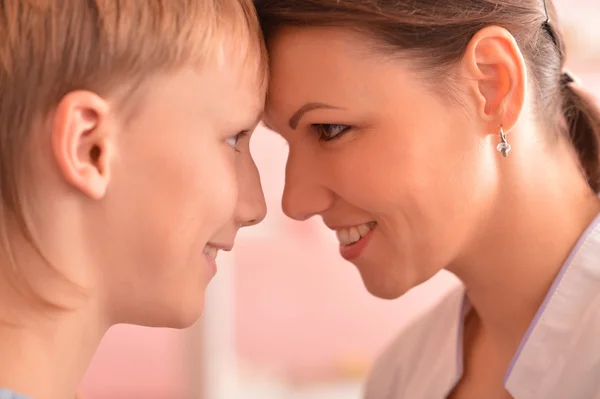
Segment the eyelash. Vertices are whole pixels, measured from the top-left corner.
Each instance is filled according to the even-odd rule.
[[[350,126],[341,124],[313,124],[312,126],[315,130],[318,135],[320,141],[331,141],[337,139],[341,137],[348,132],[351,128]],[[335,133],[331,133],[332,128],[338,128],[339,132]]]
[[[247,131],[242,131],[235,135],[230,137],[226,140],[228,145],[230,145],[236,152],[240,152],[240,151],[237,147],[238,144],[240,139],[244,137],[247,133]],[[232,145],[227,141],[231,139],[235,139],[235,144]]]

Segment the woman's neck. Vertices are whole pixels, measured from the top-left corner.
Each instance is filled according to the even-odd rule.
[[[530,153],[505,167],[505,180],[500,191],[499,205],[481,227],[475,243],[448,269],[457,275],[466,286],[469,299],[481,323],[481,327],[500,353],[506,353],[505,361],[509,363],[525,333],[562,266],[579,238],[600,211],[600,201],[588,188],[579,168],[573,160],[569,151],[565,150],[562,155],[542,153]]]

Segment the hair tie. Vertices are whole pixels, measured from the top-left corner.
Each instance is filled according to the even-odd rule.
[[[561,75],[561,83],[565,85],[568,84],[572,83],[575,81],[571,75],[567,72],[563,72]]]
[[[567,86],[574,83],[579,85],[580,81],[580,80],[568,71],[564,70],[561,75],[560,78],[560,82],[561,86]]]

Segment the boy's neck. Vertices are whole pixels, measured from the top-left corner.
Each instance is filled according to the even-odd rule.
[[[63,311],[54,315],[34,316],[22,319],[26,321],[17,326],[0,319],[0,386],[33,399],[66,399],[75,398],[76,391],[106,330],[104,326],[92,319],[89,309],[75,311]]]

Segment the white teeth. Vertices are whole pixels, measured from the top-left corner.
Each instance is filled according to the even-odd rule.
[[[345,228],[336,231],[336,235],[340,243],[345,243],[350,242],[349,239],[349,229]]]
[[[340,229],[336,231],[336,235],[341,245],[349,245],[353,244],[357,242],[374,228],[376,224],[375,222],[369,222],[361,225],[344,228]]]
[[[203,252],[207,255],[215,261],[218,253],[218,249],[210,245],[206,245],[204,248]]]
[[[358,227],[358,232],[359,232],[361,237],[365,236],[372,228],[367,224],[363,224],[359,226]]]
[[[354,242],[358,241],[361,237],[361,235],[357,227],[353,227],[349,229],[349,240],[350,242]]]

